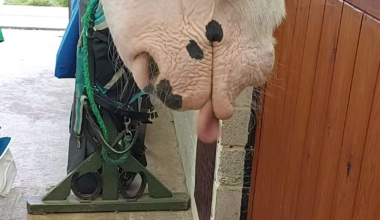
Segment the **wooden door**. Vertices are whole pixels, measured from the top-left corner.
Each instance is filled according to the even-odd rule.
[[[259,118],[251,189],[249,220],[380,220],[380,60],[380,0],[287,0],[287,19],[276,32],[277,44],[276,67],[275,74],[263,90],[262,101],[263,108]]]

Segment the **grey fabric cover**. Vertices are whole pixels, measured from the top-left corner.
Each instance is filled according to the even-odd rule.
[[[90,143],[84,135],[80,138],[81,144],[80,148],[78,148],[77,143],[77,139],[75,134],[72,130],[72,125],[74,124],[73,117],[72,118],[73,111],[71,111],[70,123],[69,130],[70,134],[69,141],[68,158],[67,173],[69,173],[76,169],[78,165],[84,161],[86,157],[95,151],[95,147],[92,145]],[[86,12],[86,8],[89,2],[89,0],[80,0],[79,5],[79,13],[81,19]],[[72,110],[75,109],[74,106],[75,101],[73,101]],[[80,22],[80,30],[82,30],[82,22]],[[74,95],[73,100],[75,100],[75,94]]]
[[[82,18],[86,11],[86,8],[90,0],[80,0],[79,5],[79,12],[80,18]],[[82,30],[83,26],[82,22],[80,22],[80,30]]]

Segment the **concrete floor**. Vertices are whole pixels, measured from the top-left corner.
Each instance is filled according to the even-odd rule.
[[[0,0],[0,27],[21,27],[25,29],[34,29],[38,26],[38,29],[57,30],[65,30],[68,24],[69,20],[69,13],[68,8],[62,7],[25,6],[13,5],[2,5]]]
[[[26,197],[33,195],[41,195],[50,187],[57,183],[65,176],[67,161],[67,154],[69,131],[69,117],[74,87],[74,79],[56,79],[53,75],[56,53],[63,35],[63,31],[43,31],[3,30],[5,41],[0,44],[0,124],[2,134],[13,137],[10,148],[15,158],[18,171],[11,193],[5,198],[0,198],[0,220],[58,220],[63,219],[122,220],[192,220],[191,211],[181,212],[154,212],[87,214],[58,214],[42,216],[29,216],[26,211]],[[148,148],[147,153],[148,157],[149,169],[155,174],[173,191],[187,191],[171,113],[162,107],[158,106],[160,117],[153,125],[148,126],[146,143]]]

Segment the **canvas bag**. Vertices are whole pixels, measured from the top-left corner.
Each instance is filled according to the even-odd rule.
[[[17,173],[17,170],[15,162],[9,146],[11,139],[10,137],[2,137],[0,133],[0,196],[6,197],[5,196],[9,193],[11,189]]]

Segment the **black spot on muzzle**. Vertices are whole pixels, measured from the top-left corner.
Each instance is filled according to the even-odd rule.
[[[207,39],[211,42],[216,42],[214,41],[221,42],[223,38],[223,30],[221,24],[214,20],[211,20],[206,26],[206,35]]]
[[[154,93],[154,87],[150,82],[143,90],[146,94],[150,94],[150,95]]]
[[[152,80],[154,79],[160,74],[158,66],[154,59],[150,56],[149,57],[149,61],[148,59],[149,65],[149,79]]]
[[[202,60],[204,57],[203,51],[201,49],[198,45],[194,40],[190,40],[190,41],[186,48],[187,48],[187,50],[190,56],[191,57],[195,59]]]
[[[156,94],[159,99],[169,108],[175,110],[177,110],[181,108],[182,106],[182,96],[177,94],[173,94],[172,91],[172,86],[171,86],[169,81],[165,79],[160,81],[156,88]]]

